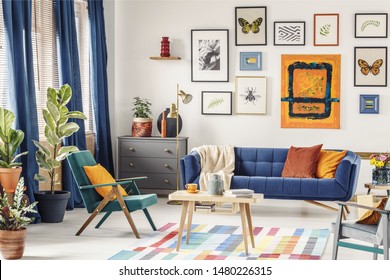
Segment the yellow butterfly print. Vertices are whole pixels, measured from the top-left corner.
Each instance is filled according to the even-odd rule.
[[[371,70],[371,73],[376,76],[377,75],[380,73],[380,69],[379,69],[382,65],[383,64],[383,60],[381,59],[376,60],[371,67],[365,60],[361,59],[358,59],[358,65],[359,65],[361,69],[360,70],[363,75],[368,75]]]
[[[239,23],[242,28],[242,32],[245,34],[248,34],[251,30],[253,33],[257,33],[261,30],[259,28],[263,21],[264,20],[260,17],[259,17],[250,24],[248,21],[242,18],[238,18],[238,21]]]

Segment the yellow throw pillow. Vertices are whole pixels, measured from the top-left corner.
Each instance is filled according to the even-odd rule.
[[[336,170],[340,162],[344,157],[346,155],[347,151],[343,151],[339,152],[337,151],[333,151],[321,150],[317,164],[316,175],[317,178],[334,178],[335,176]]]
[[[114,178],[112,176],[104,167],[99,164],[92,166],[84,166],[84,170],[88,178],[93,185],[98,184],[114,183],[116,182]],[[112,187],[113,186],[106,186],[108,187],[103,187],[95,188],[98,194],[104,197],[111,191]],[[127,196],[127,194],[125,190],[124,190],[122,186],[118,186],[119,190],[122,196]],[[111,200],[112,200],[116,199],[116,195],[114,195]]]
[[[374,225],[378,224],[381,217],[381,215],[379,212],[371,210],[368,210],[357,222],[357,223],[362,224]],[[383,210],[387,201],[387,198],[383,198],[382,200],[377,203],[374,207],[379,209]]]

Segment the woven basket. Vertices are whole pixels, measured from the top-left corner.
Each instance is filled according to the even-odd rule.
[[[135,118],[133,119],[132,128],[132,136],[135,137],[150,137],[152,133],[152,122],[153,120],[149,118]]]

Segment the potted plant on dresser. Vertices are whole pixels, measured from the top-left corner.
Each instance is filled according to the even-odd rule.
[[[15,120],[15,116],[13,112],[9,110],[0,107],[0,183],[7,193],[14,193],[19,180],[20,175],[22,171],[21,162],[15,161],[22,156],[28,153],[28,151],[17,154],[17,151],[24,139],[24,132],[20,130],[16,130],[12,128]]]
[[[152,104],[146,99],[142,99],[139,97],[135,97],[133,103],[134,107],[132,109],[134,118],[132,124],[132,136],[135,137],[150,137],[152,133],[152,124],[153,120],[151,119],[151,115],[152,113],[150,108]]]
[[[42,222],[57,223],[63,221],[67,203],[70,196],[70,192],[61,190],[55,190],[56,186],[60,185],[59,177],[57,172],[61,165],[60,163],[72,152],[79,150],[74,146],[62,146],[63,139],[70,136],[79,130],[79,126],[74,122],[70,122],[68,118],[81,119],[87,119],[83,113],[78,111],[68,111],[66,104],[68,104],[72,96],[72,89],[68,84],[64,84],[59,90],[49,87],[47,91],[47,99],[46,108],[42,108],[45,124],[45,129],[46,145],[34,140],[33,141],[35,145],[38,149],[35,155],[39,168],[45,171],[47,175],[36,174],[34,179],[43,182],[47,181],[50,185],[50,191],[41,191],[34,193],[35,198],[38,202],[38,210],[41,216]]]
[[[15,193],[5,193],[4,189],[0,187],[0,250],[4,259],[20,259],[23,255],[25,244],[26,226],[32,222],[34,218],[25,216],[29,213],[36,213],[35,207],[38,202],[29,203],[28,197],[23,193],[24,187],[24,181],[22,176],[18,182]]]

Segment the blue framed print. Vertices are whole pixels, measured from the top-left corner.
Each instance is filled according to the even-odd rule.
[[[240,52],[240,70],[245,71],[258,71],[262,70],[262,53],[260,52]]]
[[[363,114],[379,114],[379,95],[360,95],[360,113]]]

